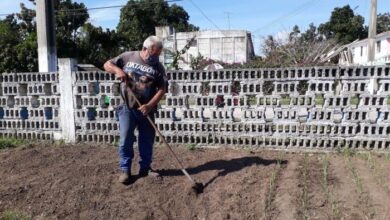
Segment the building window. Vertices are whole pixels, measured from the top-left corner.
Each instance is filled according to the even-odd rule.
[[[360,52],[360,56],[363,56],[363,46],[361,46],[360,49],[361,49]]]
[[[381,41],[377,41],[376,43],[376,47],[377,53],[380,53],[381,51]]]

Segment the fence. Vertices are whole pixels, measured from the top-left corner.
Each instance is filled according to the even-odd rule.
[[[157,113],[156,123],[170,143],[184,144],[251,146],[293,149],[333,149],[337,147],[346,147],[359,149],[390,150],[390,129],[389,106],[390,66],[326,67],[247,69],[208,71],[176,71],[167,73],[169,80],[169,90]],[[75,70],[75,63],[68,59],[59,59],[59,73],[8,73],[0,75],[0,135],[31,139],[63,139],[69,142],[75,141],[117,143],[119,132],[115,107],[120,102],[119,85],[114,75],[101,72],[81,72]]]

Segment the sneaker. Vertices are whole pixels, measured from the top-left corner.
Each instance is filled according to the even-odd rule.
[[[151,169],[140,169],[139,172],[138,176],[141,177],[151,176],[154,177],[161,177],[161,175],[157,172]]]
[[[140,177],[145,177],[149,175],[149,171],[151,170],[147,169],[140,169],[138,175]]]
[[[128,171],[122,171],[122,172],[119,177],[119,182],[123,184],[127,184],[130,183],[131,173]]]

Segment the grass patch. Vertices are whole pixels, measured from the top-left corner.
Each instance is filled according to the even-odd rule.
[[[26,141],[21,139],[11,138],[7,138],[3,137],[1,138],[0,139],[0,149],[4,149],[13,148],[23,144],[27,142]]]
[[[389,104],[390,106],[390,95],[388,98],[387,96],[387,101],[386,101],[388,106]]]
[[[302,201],[303,215],[304,219],[309,219],[308,212],[307,214],[308,204],[308,155],[306,152],[304,156],[303,179],[303,184]]]
[[[350,103],[352,105],[358,105],[359,103],[359,97],[355,96],[351,98]]]
[[[282,95],[280,100],[280,104],[283,105],[290,105],[290,100],[291,100],[289,96],[290,95]]]
[[[28,220],[33,219],[30,216],[24,213],[17,211],[7,210],[3,212],[2,212],[0,216],[0,220]]]
[[[379,184],[378,185],[383,187],[386,192],[390,195],[390,183],[388,183],[384,180],[383,170],[378,166],[377,162],[373,156],[371,152],[367,152],[369,153],[362,153],[361,155],[366,161],[369,167],[373,173],[375,181]]]
[[[268,219],[272,219],[272,202],[274,201],[277,184],[277,181],[280,175],[282,159],[282,155],[280,154],[277,160],[277,164],[273,171],[272,172],[267,194],[265,198],[265,202],[263,219],[268,220]]]
[[[344,154],[344,157],[346,161],[347,166],[350,171],[351,172],[353,181],[355,182],[356,190],[359,194],[360,195],[364,192],[363,185],[360,178],[359,177],[355,167],[352,164],[351,160],[351,156],[354,156],[350,154]]]
[[[339,208],[335,199],[335,197],[333,193],[329,188],[329,181],[328,183],[329,175],[329,160],[328,155],[324,155],[322,158],[323,184],[323,186],[327,201],[330,202],[331,207],[331,214],[332,212],[331,218],[332,220],[341,219],[340,214]]]
[[[315,104],[317,105],[321,105],[321,107],[324,103],[325,101],[323,94],[318,94],[316,95],[315,96]]]
[[[364,190],[364,187],[361,178],[360,178],[356,169],[353,165],[351,159],[354,154],[351,156],[352,155],[346,153],[344,156],[346,165],[351,174],[353,181],[355,184],[355,189],[359,196],[359,203],[361,207],[362,211],[366,218],[367,219],[372,219],[372,218],[375,214],[375,210],[372,209],[372,205],[369,194]]]
[[[193,151],[197,149],[197,144],[189,144],[186,146],[188,150]]]
[[[254,95],[248,95],[247,98],[247,102],[250,106],[254,106],[257,105],[256,96]]]

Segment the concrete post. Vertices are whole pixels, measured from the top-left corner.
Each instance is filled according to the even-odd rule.
[[[61,95],[60,98],[60,120],[62,131],[62,139],[67,143],[73,143],[76,141],[75,116],[75,111],[73,95],[73,85],[75,81],[73,71],[76,71],[77,64],[75,59],[65,58],[63,59],[59,59],[59,91]]]
[[[376,34],[377,14],[377,0],[371,0],[370,18],[369,23],[368,43],[368,62],[370,63],[374,62],[375,58],[375,50]]]
[[[57,72],[57,58],[55,40],[55,30],[54,7],[54,0],[36,0],[37,27],[38,47],[39,72]]]

